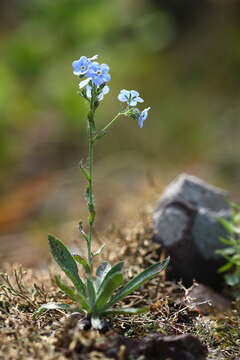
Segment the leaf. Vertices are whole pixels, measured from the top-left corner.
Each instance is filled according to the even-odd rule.
[[[86,290],[85,286],[83,282],[80,278],[78,274],[78,270],[77,265],[74,259],[71,254],[62,242],[58,239],[51,235],[49,235],[48,238],[50,249],[53,256],[56,261],[60,267],[70,279],[73,283],[76,288],[82,296],[83,297],[87,296],[86,295]]]
[[[234,238],[224,239],[226,238],[220,237],[219,236],[219,240],[223,243],[227,245],[235,245],[236,242]]]
[[[158,263],[154,264],[148,268],[138,275],[133,279],[115,295],[111,301],[107,304],[106,309],[110,307],[132,292],[139,287],[144,283],[148,281],[154,277],[164,269],[166,268],[169,262],[170,258],[171,257],[167,257],[162,263]]]
[[[239,300],[240,302],[240,291],[239,290],[235,290],[237,291],[234,291],[234,296],[238,302]]]
[[[106,275],[109,271],[111,268],[110,264],[107,262],[103,262],[103,263],[99,265],[96,271],[96,279],[95,284],[96,290],[98,289]]]
[[[82,159],[79,164],[80,169],[85,177],[89,182],[90,178],[90,177],[88,173],[85,169],[83,165]]]
[[[232,256],[232,259],[231,259],[234,264],[238,267],[240,266],[240,254],[236,254]]]
[[[238,284],[239,284],[240,280],[238,276],[236,276],[238,275],[234,273],[232,274],[227,274],[224,276],[226,283],[230,286],[234,286]]]
[[[232,247],[227,247],[229,248],[220,249],[216,250],[216,253],[222,255],[222,256],[226,255],[226,256],[235,254],[236,253],[236,249]]]
[[[79,255],[73,255],[74,260],[76,261],[83,266],[86,272],[86,273],[90,273],[90,271],[91,271],[89,266],[86,260],[86,259]]]
[[[113,309],[111,308],[105,311],[104,314],[139,314],[145,312],[146,312],[151,308],[148,306],[144,306],[146,307],[138,308],[123,308]]]
[[[229,221],[223,218],[218,218],[219,222],[223,225],[228,232],[232,234],[240,234],[240,228],[236,227],[232,222],[233,221]]]
[[[94,137],[93,142],[95,142],[95,141],[100,139],[106,135],[107,133],[107,131],[103,130],[101,131]]]
[[[94,307],[96,297],[94,284],[92,279],[90,275],[91,274],[86,274],[87,282],[87,288],[88,298],[88,302],[90,306],[91,309],[95,308]]]
[[[100,285],[97,292],[101,292],[109,278],[114,274],[117,273],[121,273],[122,275],[124,266],[124,261],[122,261],[116,264],[107,272]]]
[[[69,286],[65,284],[60,280],[59,276],[55,275],[55,280],[57,285],[68,297],[74,301],[76,301],[74,290],[75,289],[73,289]]]
[[[227,263],[221,267],[217,270],[219,272],[217,273],[222,273],[227,271],[231,269],[234,265],[233,263],[229,262]]]
[[[88,205],[89,207],[90,201],[90,190],[89,186],[87,186],[85,194],[85,198]]]
[[[122,273],[118,272],[117,272],[108,277],[106,281],[104,280],[103,284],[105,285],[101,286],[101,290],[98,295],[96,301],[96,303],[94,307],[94,312],[101,312],[102,308],[106,305],[106,303],[108,300],[112,295],[116,288],[117,288],[121,285],[123,281],[123,277]]]
[[[68,304],[62,303],[51,302],[44,304],[34,313],[33,318],[33,319],[37,319],[40,315],[46,311],[51,310],[61,310],[70,311],[70,306]]]
[[[236,225],[240,224],[240,212],[238,213],[234,216],[234,224]]]
[[[101,246],[97,251],[93,253],[93,256],[95,256],[99,255],[105,246],[105,244],[101,245]]]

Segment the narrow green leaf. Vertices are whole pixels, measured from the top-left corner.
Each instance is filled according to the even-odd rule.
[[[121,261],[113,266],[106,274],[101,283],[98,289],[97,293],[100,293],[105,286],[106,283],[111,276],[116,273],[123,273],[124,263],[124,261]]]
[[[68,304],[62,303],[48,302],[50,303],[44,304],[34,313],[33,318],[33,319],[37,319],[41,314],[49,310],[61,310],[70,311],[70,306]]]
[[[99,265],[96,271],[96,278],[95,285],[97,291],[98,289],[106,275],[109,271],[111,268],[110,264],[107,262],[103,262],[103,263]]]
[[[170,258],[171,257],[167,257],[161,264],[160,262],[152,265],[134,278],[124,287],[119,291],[107,305],[106,308],[108,308],[112,306],[123,298],[125,297],[139,287],[144,283],[148,281],[154,277],[164,269],[166,268],[169,262]]]
[[[117,272],[108,277],[107,276],[106,282],[104,279],[104,286],[101,286],[101,290],[98,295],[96,301],[96,303],[94,307],[94,311],[99,312],[101,312],[101,310],[106,304],[106,303],[112,295],[116,288],[117,288],[121,285],[123,281],[123,277],[122,273],[118,272]]]
[[[93,142],[95,142],[95,141],[100,139],[106,135],[108,133],[106,131],[102,131],[100,132],[93,138]]]
[[[86,259],[79,255],[73,255],[74,260],[76,261],[83,266],[86,272],[86,273],[90,273],[90,271],[91,271],[89,266],[86,260]]]
[[[85,198],[88,205],[89,207],[90,201],[90,189],[88,185],[85,192]]]
[[[234,223],[235,225],[239,225],[240,223],[240,212],[238,213],[234,216]]]
[[[229,221],[223,218],[218,218],[219,222],[223,225],[228,232],[232,234],[240,234],[240,228],[236,227],[232,222],[233,221]]]
[[[147,312],[150,308],[150,306],[144,306],[146,307],[138,308],[123,308],[113,309],[111,308],[105,311],[104,314],[139,314],[145,312]]]
[[[235,204],[237,203],[231,202],[230,204],[235,211],[240,211],[240,205]]]
[[[232,256],[232,259],[231,259],[234,264],[238,267],[240,266],[240,254],[236,254]]]
[[[227,263],[221,267],[217,270],[219,272],[217,273],[222,273],[227,271],[231,269],[234,265],[233,263],[229,262]]]
[[[62,242],[58,239],[51,235],[49,235],[48,238],[50,249],[53,256],[57,263],[60,267],[70,279],[73,283],[76,288],[83,297],[86,296],[86,290],[85,286],[83,282],[79,277],[77,265],[74,259],[71,254]]]
[[[216,253],[222,255],[222,256],[224,255],[228,256],[226,255],[231,255],[235,254],[236,250],[236,249],[232,247],[227,247],[229,248],[220,249],[216,250]]]
[[[105,244],[101,245],[101,246],[97,251],[93,253],[93,256],[95,256],[99,255],[105,246]]]
[[[59,276],[55,275],[55,280],[57,285],[68,297],[74,301],[76,301],[75,295],[74,293],[74,289],[69,286],[65,284],[60,280]]]
[[[80,161],[79,165],[80,169],[85,177],[88,181],[90,180],[90,176],[89,175],[85,169],[82,163],[82,161]]]
[[[223,243],[227,245],[235,245],[236,241],[234,238],[224,239],[226,238],[220,237],[219,236],[219,240]]]
[[[91,309],[95,308],[94,307],[96,297],[94,283],[90,275],[91,274],[86,274],[87,282],[87,288],[88,298],[88,302],[89,304]]]
[[[89,239],[86,233],[85,233],[83,229],[83,225],[82,221],[79,221],[79,230],[83,237],[86,241],[88,244],[89,240]]]

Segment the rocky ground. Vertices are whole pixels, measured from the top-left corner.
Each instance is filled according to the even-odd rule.
[[[33,315],[41,304],[50,301],[71,303],[56,286],[53,277],[57,270],[52,264],[48,268],[24,270],[20,265],[4,264],[1,276],[0,315],[0,359],[93,359],[147,360],[156,359],[231,359],[237,360],[240,356],[240,328],[239,305],[230,302],[230,299],[222,301],[211,294],[206,296],[206,289],[196,291],[196,284],[193,288],[187,289],[180,283],[166,281],[166,273],[161,273],[160,277],[152,280],[122,302],[121,306],[136,305],[134,306],[150,305],[150,311],[144,314],[132,316],[112,316],[107,319],[105,332],[101,333],[88,329],[87,319],[77,315],[70,316],[63,311],[49,311],[42,314],[37,320]],[[128,279],[158,259],[165,256],[159,244],[152,245],[152,228],[151,217],[152,209],[148,208],[140,217],[139,222],[133,226],[119,229],[115,227],[109,228],[105,236],[108,242],[102,256],[113,264],[120,259],[126,259],[125,278]],[[114,241],[114,248],[110,246]]]

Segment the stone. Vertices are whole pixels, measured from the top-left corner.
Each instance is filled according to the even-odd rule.
[[[144,337],[139,341],[116,334],[108,337],[107,341],[97,344],[97,343],[92,347],[99,352],[104,352],[105,356],[114,359],[120,359],[126,360],[131,358],[136,359],[144,358],[150,360],[180,360],[206,360],[208,351],[206,345],[202,344],[199,339],[189,334],[165,336],[155,333],[153,333]]]
[[[214,187],[193,176],[185,174],[181,174],[168,186],[161,197],[153,215],[153,219],[155,234],[153,237],[153,241],[161,243],[167,254],[171,256],[171,260],[167,270],[167,279],[183,280],[184,285],[191,286],[193,279],[194,279],[217,290],[221,289],[223,282],[222,275],[217,274],[217,270],[225,261],[221,256],[216,254],[216,250],[227,246],[220,242],[219,237],[225,237],[229,234],[219,221],[218,216],[230,220],[232,212],[228,199],[228,194],[224,191]]]
[[[231,308],[231,301],[222,295],[217,293],[210,288],[202,284],[195,284],[186,292],[187,299],[187,303],[191,307],[200,311],[204,316],[214,311],[215,312],[223,313],[229,311]]]

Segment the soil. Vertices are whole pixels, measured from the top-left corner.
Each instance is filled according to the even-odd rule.
[[[1,272],[0,315],[0,359],[42,359],[46,360],[61,359],[84,359],[88,360],[107,359],[131,360],[176,359],[180,356],[181,360],[188,359],[233,359],[237,360],[240,356],[240,329],[239,304],[233,302],[224,307],[212,306],[201,308],[202,300],[190,299],[190,290],[183,287],[181,283],[166,281],[166,273],[162,273],[157,277],[123,300],[120,307],[150,305],[150,310],[146,313],[138,315],[129,315],[109,316],[106,320],[105,333],[100,333],[85,326],[80,325],[84,320],[87,325],[87,319],[82,319],[77,316],[75,320],[63,311],[48,311],[44,313],[36,320],[33,315],[35,311],[44,303],[51,301],[71,304],[74,311],[74,304],[57,288],[53,277],[58,271],[51,263],[47,268],[23,269],[21,265],[14,265],[5,263]],[[125,279],[129,279],[154,262],[159,259],[159,251],[163,260],[165,255],[161,250],[160,245],[151,243],[152,229],[150,218],[151,211],[147,210],[141,217],[137,225],[119,230],[113,227],[105,235],[109,241],[106,245],[106,249],[96,262],[96,266],[104,259],[108,259],[112,263],[126,259]]]

